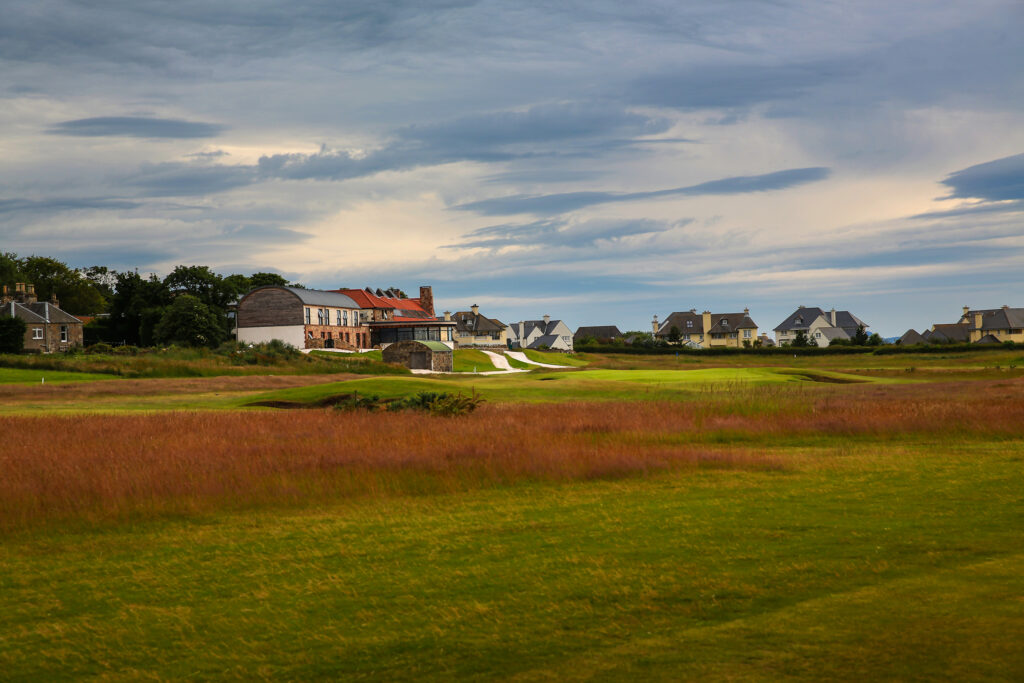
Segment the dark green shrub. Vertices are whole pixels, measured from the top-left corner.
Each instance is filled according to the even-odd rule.
[[[11,316],[0,318],[0,353],[21,353],[24,348],[24,338],[27,327],[25,322],[19,318]]]

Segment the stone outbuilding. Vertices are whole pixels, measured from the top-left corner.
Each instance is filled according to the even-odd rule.
[[[451,372],[453,368],[453,350],[443,343],[436,341],[423,341],[407,340],[390,344],[383,349],[382,356],[384,362],[399,364],[414,370],[429,370],[433,372]]]

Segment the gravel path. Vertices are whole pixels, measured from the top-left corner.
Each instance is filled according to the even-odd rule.
[[[512,358],[525,363],[548,368],[560,368],[564,369],[566,366],[541,363],[530,359],[522,352],[508,351],[507,355]]]

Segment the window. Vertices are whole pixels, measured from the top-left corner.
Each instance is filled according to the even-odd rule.
[[[338,311],[336,311],[336,325],[342,325],[342,316],[343,314],[341,309],[338,309]],[[347,310],[345,313],[346,319],[347,317]],[[345,323],[347,326],[347,319]]]
[[[305,324],[309,325],[311,322],[311,312],[310,308],[306,307],[305,310],[305,317],[304,315]]]
[[[821,338],[821,334],[820,331],[816,331],[814,336],[817,338]]]
[[[60,342],[68,342],[68,326],[64,325],[60,325]]]
[[[324,309],[318,309],[318,325],[323,325],[324,323]]]
[[[693,326],[693,321],[691,320],[687,320],[686,322],[686,326],[692,328]]]
[[[32,339],[43,339],[43,328],[32,328]]]
[[[737,339],[737,333],[734,332],[729,334],[729,338],[732,339]]]
[[[346,311],[344,311],[344,315],[343,319],[344,321],[343,325],[348,326],[349,322],[349,313],[346,309]],[[342,324],[342,314],[343,313],[339,312],[339,324]]]
[[[690,341],[691,335],[689,334],[684,334],[683,336],[684,340]]]
[[[744,329],[743,332],[743,337],[748,340],[751,336],[751,330],[749,329]]]
[[[721,319],[720,323],[723,327],[727,327],[729,326],[729,322],[728,319],[722,318],[724,319]]]

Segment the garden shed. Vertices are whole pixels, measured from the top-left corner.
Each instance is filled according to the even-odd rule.
[[[443,343],[436,341],[422,341],[409,340],[393,343],[384,348],[382,352],[382,357],[385,362],[400,364],[414,370],[429,370],[435,372],[451,372],[453,368],[453,354],[452,349]]]

